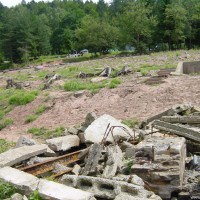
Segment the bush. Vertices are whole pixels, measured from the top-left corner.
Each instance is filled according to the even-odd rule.
[[[9,100],[9,104],[12,105],[25,105],[33,101],[36,97],[38,93],[39,92],[33,91],[28,91],[30,92],[24,91],[20,91],[10,97]]]

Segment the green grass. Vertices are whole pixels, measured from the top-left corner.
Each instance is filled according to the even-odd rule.
[[[33,192],[34,193],[30,195],[28,199],[29,200],[42,200],[42,198],[40,196],[38,191],[37,190]]]
[[[1,139],[0,140],[0,153],[2,153],[6,151],[15,145],[15,143],[6,141],[7,140]]]
[[[13,124],[13,120],[11,119],[5,119],[1,122],[0,123],[0,130],[1,130],[12,124]]]
[[[64,134],[65,128],[63,127],[59,127],[53,130],[49,130],[43,127],[41,128],[39,128],[34,127],[30,129],[29,128],[28,133],[30,133],[40,138],[45,139],[56,137],[63,136]]]
[[[36,115],[30,115],[26,117],[25,122],[26,123],[30,123],[36,120],[38,116]]]
[[[112,82],[110,82],[108,87],[111,88],[109,89],[115,88],[120,84],[121,84],[122,81],[119,79],[117,78],[115,78],[110,81]]]
[[[14,194],[18,191],[11,185],[7,183],[5,183],[2,181],[0,181],[0,199],[4,199],[9,198]]]
[[[121,122],[126,125],[130,128],[134,128],[135,126],[139,124],[139,120],[134,118],[132,119],[126,119]]]
[[[35,114],[38,115],[43,114],[41,113],[45,112],[46,108],[43,104],[42,106],[40,106],[35,110]]]
[[[25,105],[33,101],[34,99],[35,101],[35,99],[38,94],[38,92],[36,91],[31,91],[19,90],[9,98],[9,104],[12,105]]]

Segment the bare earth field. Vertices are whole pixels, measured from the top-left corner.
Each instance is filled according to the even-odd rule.
[[[94,112],[99,116],[106,113],[120,120],[134,118],[141,120],[145,119],[169,108],[176,104],[185,103],[191,103],[197,106],[200,106],[200,75],[169,76],[164,83],[152,86],[144,84],[144,81],[149,77],[136,77],[134,73],[130,75],[122,77],[123,82],[118,87],[113,89],[103,88],[96,95],[86,91],[78,97],[74,97],[74,92],[67,92],[62,89],[58,90],[50,89],[40,93],[34,101],[26,105],[16,107],[5,116],[8,118],[12,118],[14,123],[0,131],[0,137],[12,141],[16,141],[18,137],[23,134],[33,137],[29,134],[27,134],[27,130],[33,127],[44,127],[49,129],[53,129],[60,126],[69,127],[73,125],[77,125],[84,121],[86,114],[90,112]],[[125,64],[135,63],[136,68],[140,66],[140,63],[144,63],[143,57],[145,58],[147,63],[150,59],[153,64],[159,64],[165,60],[165,62],[171,62],[163,55],[158,55],[157,57],[145,56],[140,58],[139,56],[132,58],[118,58],[118,61],[112,59],[108,62],[114,63],[118,63],[119,66]],[[25,123],[25,120],[28,115],[34,114],[36,108],[41,105],[45,105],[47,108],[36,120],[30,123]],[[8,72],[4,74],[1,72],[0,87],[5,87],[5,79],[18,72]],[[96,66],[95,61],[88,62],[70,64],[78,66],[86,65]],[[97,61],[99,66],[104,67],[111,64],[107,63],[105,66],[106,60],[102,59]],[[171,56],[169,58],[173,61],[174,67],[178,63],[177,56]],[[42,80],[36,80],[32,82],[33,88],[37,88],[41,81]],[[191,60],[195,60],[200,59],[199,53],[195,51],[193,59],[189,58]],[[57,66],[50,69],[48,71],[56,70]],[[33,71],[31,68],[28,72],[31,74]],[[48,96],[43,94],[48,91]],[[26,68],[23,73],[27,72]]]

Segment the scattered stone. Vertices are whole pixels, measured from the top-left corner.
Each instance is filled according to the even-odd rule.
[[[80,140],[78,136],[74,135],[69,135],[61,137],[60,137],[46,140],[47,143],[50,148],[51,149],[55,151],[65,151],[71,149],[73,147],[79,146]]]
[[[111,67],[106,67],[100,74],[99,76],[108,77],[110,77],[113,70]]]
[[[29,146],[36,145],[36,142],[32,139],[26,138],[28,137],[20,136],[17,142],[15,147],[17,148],[20,147],[25,146]]]
[[[71,168],[63,165],[61,164],[56,164],[54,168],[53,173],[58,173],[64,171],[72,169]]]
[[[73,173],[78,176],[81,170],[81,169],[80,165],[76,164],[73,169],[72,172]]]
[[[47,145],[34,145],[32,146],[25,146],[13,149],[11,149],[5,152],[0,154],[0,167],[9,166],[11,166],[20,162],[28,159],[35,156],[46,153],[47,151]]]
[[[106,114],[104,115],[103,115],[94,121],[92,123],[85,131],[85,136],[86,142],[97,143],[101,143],[104,136],[104,135],[109,123],[110,123],[110,127],[113,126],[120,126],[125,128],[128,132],[128,133],[126,132],[122,129],[118,127],[114,128],[113,133],[113,135],[115,138],[130,139],[131,135],[133,138],[134,134],[133,131],[127,126],[121,123],[117,120],[111,116]],[[113,143],[114,141],[112,134],[109,134],[105,141]]]
[[[132,71],[128,66],[124,66],[122,70],[117,73],[117,76],[126,75],[132,72]]]
[[[50,160],[51,159],[53,159],[53,157],[40,157],[36,156],[32,158],[27,162],[27,165],[32,165],[38,163],[39,163]]]
[[[74,127],[70,127],[68,130],[69,133],[73,135],[77,135],[78,134],[78,130]]]
[[[83,89],[82,91],[78,91],[74,93],[74,97],[78,98],[79,97],[83,96],[85,93],[85,91]]]
[[[11,200],[23,200],[23,195],[19,194],[20,193],[16,193],[11,196]]]
[[[96,174],[97,170],[97,166],[99,162],[101,155],[102,150],[102,146],[99,144],[96,143],[92,145],[89,150],[88,156],[84,169],[82,173],[83,175]]]
[[[83,127],[88,127],[91,123],[97,119],[97,117],[95,113],[94,112],[90,112],[92,113],[89,113],[86,115],[85,122],[84,121]]]
[[[103,172],[103,177],[106,178],[110,178],[114,177],[117,172],[123,165],[122,158],[123,160],[123,155],[121,149],[120,150],[119,146],[115,145],[113,146],[111,145],[107,147],[107,151],[105,152],[107,152],[106,156],[107,156],[106,166]]]

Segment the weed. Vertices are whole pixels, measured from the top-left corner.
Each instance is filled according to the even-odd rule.
[[[54,130],[49,130],[43,127],[41,128],[39,128],[34,127],[30,129],[29,128],[28,133],[30,133],[34,135],[44,139],[56,137],[62,136],[64,133],[65,128],[63,127],[59,127]]]
[[[2,124],[1,122],[0,125],[0,130],[1,130],[12,124],[13,124],[13,120],[8,118],[8,119],[3,120]]]
[[[6,140],[2,139],[0,139],[0,153],[2,153],[6,151],[15,145],[15,143],[11,142],[7,142]]]
[[[36,109],[35,114],[38,115],[42,114],[46,109],[47,108],[43,105],[41,106],[40,106]]]
[[[3,199],[10,198],[10,196],[11,196],[17,192],[15,188],[11,185],[7,183],[5,183],[1,181],[0,182],[0,199]]]
[[[30,123],[36,120],[38,116],[36,115],[30,115],[26,117],[25,122],[26,123]]]
[[[139,120],[134,118],[132,119],[126,119],[121,122],[131,128],[133,128],[137,125],[139,124]]]
[[[2,110],[0,110],[0,120],[2,120],[5,114],[6,113]]]
[[[19,90],[21,91],[18,91],[13,95],[9,98],[9,104],[12,105],[25,105],[31,102],[35,99],[38,94],[38,92],[36,91],[25,91]]]
[[[32,195],[29,196],[28,200],[42,200],[42,198],[40,196],[38,191],[36,191],[38,190],[34,191]]]

